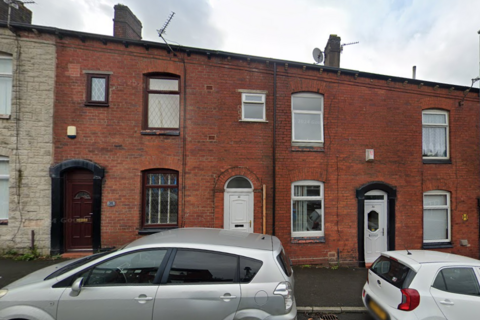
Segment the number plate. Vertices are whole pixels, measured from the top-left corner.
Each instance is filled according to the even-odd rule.
[[[386,320],[388,319],[388,315],[387,314],[375,301],[371,300],[370,300],[368,304],[370,309],[382,320]]]

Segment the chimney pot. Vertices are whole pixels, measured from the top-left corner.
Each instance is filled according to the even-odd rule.
[[[18,9],[12,8],[11,9],[10,18],[10,22],[19,23],[31,24],[32,20],[32,11],[27,8],[23,3],[16,2],[18,5]],[[9,6],[10,5],[5,2],[0,0],[0,20],[8,21],[8,14]]]
[[[338,68],[340,67],[340,54],[342,50],[341,43],[341,38],[335,34],[331,34],[328,41],[324,51],[325,55],[325,60],[324,65],[326,66]]]
[[[134,40],[142,40],[142,25],[141,21],[137,18],[127,6],[120,4],[114,5],[114,20],[113,18],[114,26],[114,31],[113,35],[116,37]]]

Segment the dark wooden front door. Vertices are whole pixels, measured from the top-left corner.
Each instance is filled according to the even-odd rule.
[[[77,169],[68,172],[66,175],[65,206],[64,222],[65,238],[65,251],[80,250],[88,250],[92,249],[92,217],[93,209],[92,205],[93,201],[93,173],[86,170]]]

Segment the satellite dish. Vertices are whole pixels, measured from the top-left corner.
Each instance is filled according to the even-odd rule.
[[[313,51],[313,57],[316,63],[318,64],[322,62],[323,62],[323,53],[320,49],[316,48]]]

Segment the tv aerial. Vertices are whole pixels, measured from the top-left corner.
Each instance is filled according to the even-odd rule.
[[[161,29],[157,30],[158,33],[160,38],[162,38],[170,50],[171,51],[173,52],[174,56],[176,56],[176,54],[170,46],[166,40],[163,36],[166,32],[166,30],[170,22],[175,14],[176,13],[172,11]],[[3,0],[5,1],[7,0]]]
[[[323,62],[324,56],[323,52],[318,48],[315,48],[312,54],[315,61],[315,64],[319,64]]]

